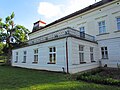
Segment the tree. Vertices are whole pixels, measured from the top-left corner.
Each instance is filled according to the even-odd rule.
[[[18,44],[18,45],[23,42],[27,40],[28,38],[28,36],[29,30],[24,27],[25,26],[19,25],[15,25],[14,23],[14,19],[15,15],[13,11],[11,15],[6,17],[5,20],[5,22],[2,21],[2,18],[0,18],[0,42],[6,42],[6,46],[5,44],[3,51],[6,52],[8,52],[8,55],[7,55],[9,59],[11,58],[12,48],[16,47],[12,44],[14,43]],[[11,43],[11,37],[14,37],[15,41]],[[6,51],[7,50],[9,51]]]

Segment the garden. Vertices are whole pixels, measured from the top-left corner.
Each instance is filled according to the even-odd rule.
[[[77,76],[77,80],[81,80],[89,82],[93,82],[99,84],[109,85],[120,86],[120,69],[118,68],[109,68],[105,67],[103,68],[99,68],[95,70],[90,71],[81,73]]]
[[[96,83],[87,82],[80,80],[76,80],[76,77],[80,75],[76,74],[73,75],[69,74],[59,73],[55,72],[51,72],[45,71],[35,70],[20,68],[8,66],[0,66],[0,90],[120,90],[120,87],[118,86],[110,85],[94,84]],[[104,75],[104,73],[101,73],[101,75]],[[114,78],[120,78],[118,77],[114,76],[116,77]]]

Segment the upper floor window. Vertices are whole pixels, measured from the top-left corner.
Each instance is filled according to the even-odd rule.
[[[98,22],[99,28],[99,34],[107,33],[106,32],[106,28],[105,21],[100,21],[102,22]]]
[[[16,52],[16,58],[15,63],[19,62],[18,61],[18,52]]]
[[[85,35],[85,27],[80,27],[80,37],[83,37],[84,39]]]
[[[49,61],[51,61],[47,64],[55,64],[56,62],[56,47],[50,47],[49,50]]]
[[[80,27],[80,32],[84,32],[85,34],[85,27]]]
[[[34,49],[34,62],[32,63],[38,63],[38,49]]]
[[[102,59],[107,59],[108,57],[108,52],[107,47],[101,47],[101,51]]]
[[[117,20],[117,29],[120,30],[120,17],[118,17]]]
[[[27,51],[24,51],[23,54],[23,62],[21,63],[26,63],[26,57]]]

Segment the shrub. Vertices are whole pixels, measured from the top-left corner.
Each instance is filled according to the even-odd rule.
[[[96,73],[100,73],[102,70],[103,69],[99,69],[97,70],[92,71],[88,72],[85,72],[79,75],[78,75],[76,79],[79,80],[83,80],[84,81],[98,83],[99,84],[112,85],[120,86],[120,80],[116,80],[111,78],[107,78],[103,76],[103,77],[100,76]]]

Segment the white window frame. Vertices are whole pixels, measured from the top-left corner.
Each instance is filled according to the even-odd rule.
[[[16,52],[15,53],[15,63],[19,62],[18,61],[18,54],[20,53]]]
[[[79,28],[80,30],[80,37],[85,38],[85,27],[83,26]]]
[[[94,47],[90,47],[90,58],[91,62],[95,62],[94,59]]]
[[[27,51],[23,51],[23,62],[21,63],[26,63],[27,53]]]
[[[49,47],[49,60],[48,64],[56,64],[56,58],[57,60],[56,53],[56,47]]]
[[[87,63],[85,62],[84,61],[84,45],[79,45],[79,60],[80,64]]]
[[[106,33],[106,24],[105,20],[103,21],[98,22],[99,32],[99,34],[102,34]],[[103,25],[103,23],[104,23],[104,24]]]
[[[101,53],[102,59],[108,59],[108,48],[106,47],[101,47]]]
[[[35,49],[34,50],[34,59],[33,63],[38,63],[38,51],[39,53],[38,49],[39,48]]]
[[[118,17],[116,18],[117,24],[117,30],[120,30],[120,17]],[[119,20],[118,21],[118,19],[119,19]]]

